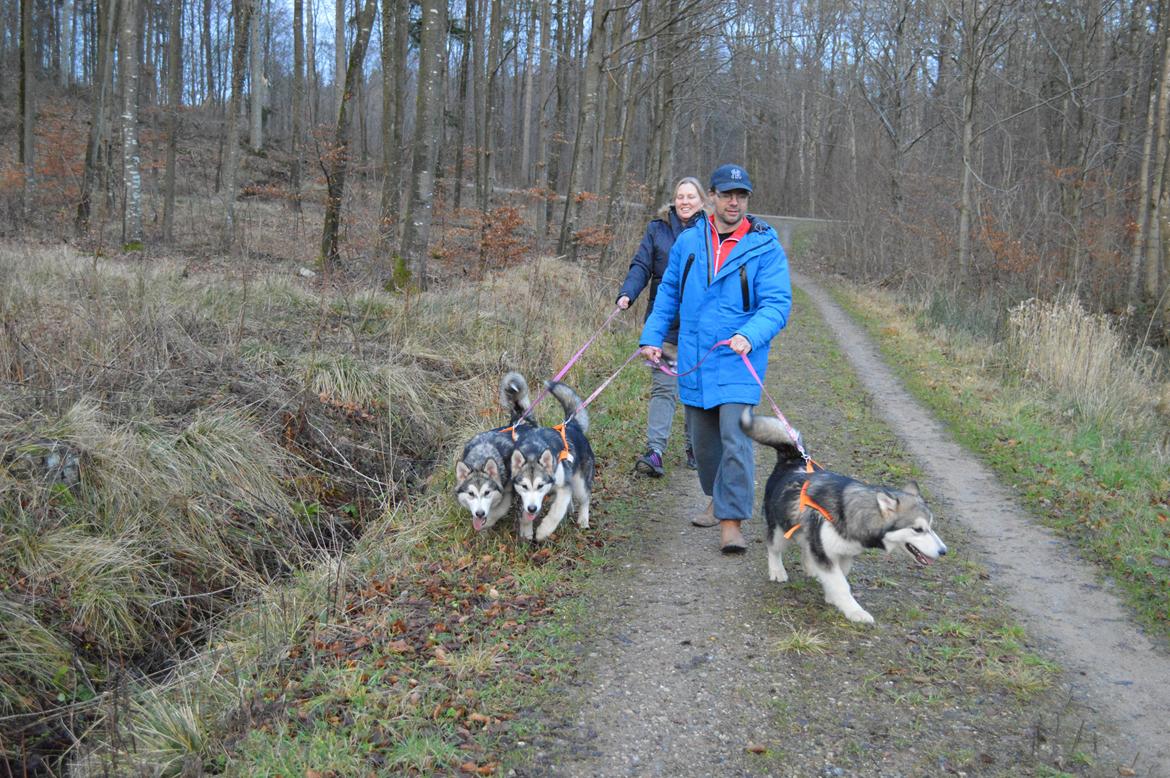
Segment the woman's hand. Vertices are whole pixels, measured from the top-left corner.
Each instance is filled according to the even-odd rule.
[[[616,303],[618,308],[624,310],[628,309],[630,303],[630,299],[627,295],[623,295],[618,298]]]
[[[744,336],[737,334],[730,339],[729,346],[735,353],[742,355],[747,355],[753,349],[751,344]]]

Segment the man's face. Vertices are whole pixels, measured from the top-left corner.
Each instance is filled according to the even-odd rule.
[[[734,189],[724,192],[714,192],[713,196],[716,226],[719,232],[726,232],[731,231],[738,227],[746,212],[749,193],[742,189]]]

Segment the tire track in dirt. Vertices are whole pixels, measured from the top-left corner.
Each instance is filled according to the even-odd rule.
[[[1170,661],[1132,621],[1109,583],[1101,583],[1088,563],[1079,559],[1069,544],[1037,524],[1016,504],[1013,492],[974,457],[953,441],[943,427],[909,395],[880,357],[874,344],[811,278],[794,274],[794,281],[815,303],[860,377],[873,396],[877,408],[928,474],[934,493],[947,503],[951,514],[970,528],[995,580],[1031,634],[1041,639],[1067,670],[1080,701],[1115,721],[1139,758],[1138,766],[1153,775],[1170,775]]]

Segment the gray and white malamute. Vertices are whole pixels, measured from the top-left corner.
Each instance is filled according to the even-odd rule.
[[[850,621],[873,624],[873,617],[855,601],[846,578],[855,557],[868,548],[902,551],[923,566],[946,554],[946,546],[931,528],[932,514],[913,481],[900,490],[870,485],[818,467],[807,473],[804,460],[777,418],[754,416],[748,407],[740,418],[740,427],[751,439],[775,448],[778,459],[765,487],[764,506],[770,580],[783,583],[789,579],[781,557],[788,539],[794,535],[800,545],[803,570],[821,583],[826,602],[839,608]]]
[[[521,505],[520,536],[526,539],[533,539],[535,523],[547,494],[555,493],[551,507],[535,529],[535,540],[544,541],[555,531],[567,512],[573,499],[577,501],[577,525],[582,528],[589,527],[589,515],[595,464],[594,454],[586,436],[589,424],[588,414],[577,394],[563,382],[549,382],[545,385],[563,407],[566,418],[573,417],[562,427],[536,427],[520,431],[511,460],[512,483]]]
[[[473,528],[478,531],[491,527],[511,508],[513,492],[510,463],[515,444],[510,431],[492,430],[476,434],[466,445],[456,465],[456,499],[470,512]],[[500,404],[510,415],[510,424],[514,424],[530,405],[528,385],[521,373],[509,372],[502,378],[500,386]],[[521,428],[533,426],[522,421]]]

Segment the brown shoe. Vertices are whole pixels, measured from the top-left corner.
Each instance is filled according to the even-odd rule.
[[[740,554],[746,551],[746,542],[740,530],[740,521],[736,520],[720,520],[721,534],[721,551],[725,554]]]
[[[692,526],[701,527],[712,527],[720,523],[718,519],[714,516],[713,503],[711,499],[703,512],[696,515],[691,519]]]

